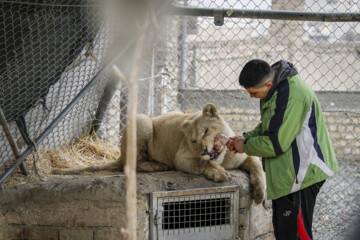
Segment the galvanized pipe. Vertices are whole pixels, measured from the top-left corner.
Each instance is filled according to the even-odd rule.
[[[118,79],[112,75],[108,78],[110,78],[107,83],[100,99],[98,107],[95,115],[95,119],[92,121],[89,135],[96,134],[99,129],[105,116],[105,114],[107,110],[112,98],[116,91],[116,88],[119,82]]]
[[[180,81],[180,88],[183,89],[185,88],[185,84],[186,68],[186,58],[187,40],[187,20],[185,16],[182,23],[182,28],[181,35],[182,33],[181,42],[181,62]]]
[[[225,8],[203,8],[181,7],[171,7],[168,12],[168,14],[176,15],[191,16],[195,16],[212,17],[220,15],[224,17],[235,18],[242,18],[265,19],[290,20],[309,21],[332,22],[360,22],[360,13],[334,12],[330,13],[326,13],[297,11],[275,10],[249,10]]]
[[[19,153],[17,145],[13,137],[9,127],[6,120],[5,116],[1,107],[0,105],[0,121],[4,130],[4,131],[9,143],[15,157],[15,159],[18,159],[20,154]],[[28,175],[28,172],[24,164],[22,162],[20,165],[21,172],[26,176]]]

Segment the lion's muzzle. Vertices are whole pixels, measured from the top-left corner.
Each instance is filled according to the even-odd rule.
[[[206,160],[211,160],[211,154],[208,150],[206,146],[205,148],[201,155],[201,159]]]

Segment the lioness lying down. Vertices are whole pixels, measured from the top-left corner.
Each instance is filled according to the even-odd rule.
[[[178,113],[169,113],[152,118],[142,114],[137,115],[137,170],[150,172],[174,169],[193,174],[201,174],[208,178],[217,181],[227,181],[228,175],[225,169],[234,169],[240,167],[250,173],[250,181],[253,191],[253,197],[256,203],[260,203],[264,200],[265,190],[265,178],[260,160],[256,157],[248,156],[245,154],[235,154],[227,149],[226,144],[222,152],[218,152],[214,144],[215,135],[222,134],[229,136],[234,136],[234,133],[227,122],[219,115],[216,107],[211,104],[207,104],[202,111],[190,114]],[[75,174],[85,171],[97,171],[109,169],[117,169],[121,170],[125,163],[126,141],[121,141],[121,158],[117,161],[106,165],[79,169],[54,169],[52,173],[59,174]],[[126,139],[126,129],[123,138]]]

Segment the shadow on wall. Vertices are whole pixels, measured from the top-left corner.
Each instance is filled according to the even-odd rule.
[[[360,237],[360,218],[359,216],[356,222],[356,224],[350,234],[350,236],[349,240],[358,240]],[[360,213],[358,213],[359,214],[360,216]],[[345,238],[344,240],[346,240]]]

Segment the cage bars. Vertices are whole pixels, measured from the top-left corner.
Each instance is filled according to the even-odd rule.
[[[192,189],[171,191],[153,192],[149,194],[150,202],[150,239],[187,239],[234,239],[238,234],[238,230],[239,186],[221,186],[223,187]]]
[[[96,112],[95,117],[91,124],[90,131],[90,135],[91,135],[97,132],[100,127],[104,117],[107,109],[116,90],[116,86],[118,85],[119,81],[116,77],[112,76],[111,76],[105,87],[104,91],[99,102],[99,104]]]

